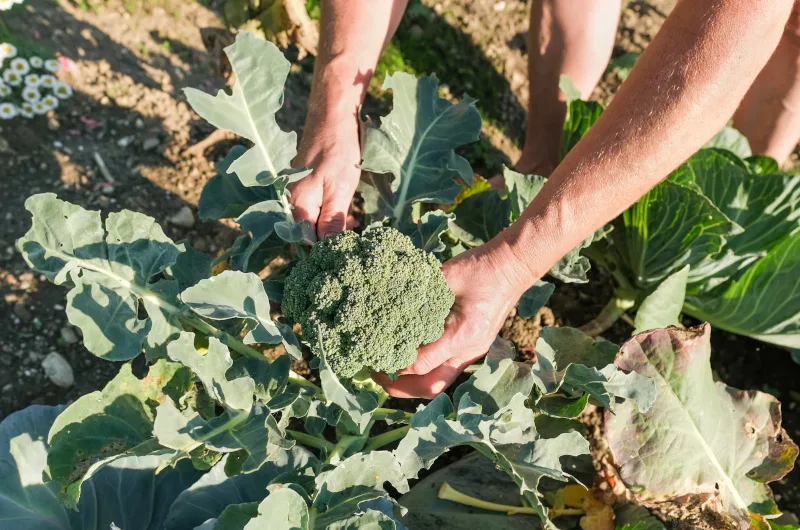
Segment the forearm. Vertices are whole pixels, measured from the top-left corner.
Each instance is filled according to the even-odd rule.
[[[558,259],[597,229],[618,215],[664,178],[698,149],[725,124],[778,43],[792,5],[789,0],[759,3],[757,10],[747,0],[727,0],[713,1],[681,0],[600,119],[556,169],[543,189],[519,220],[490,243],[512,263],[506,272],[522,285],[544,275]]]
[[[408,0],[322,0],[319,51],[316,60],[308,111],[310,120],[340,119],[344,116],[354,116],[365,95],[369,82],[382,51],[395,32]]]

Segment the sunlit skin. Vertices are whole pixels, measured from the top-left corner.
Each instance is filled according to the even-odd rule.
[[[752,139],[754,150],[784,160],[800,135],[798,67],[800,54],[794,14],[787,27],[795,0],[773,0],[756,4],[743,0],[681,0],[594,127],[557,167],[552,161],[557,144],[542,142],[539,151],[528,141],[518,169],[551,173],[547,184],[517,222],[486,244],[445,263],[443,270],[456,299],[441,340],[419,349],[418,360],[395,381],[378,376],[391,395],[398,397],[431,397],[443,391],[466,366],[483,357],[519,296],[569,250],[626,209],[705,143],[736,113],[735,123]],[[315,222],[320,236],[343,228],[358,175],[359,155],[355,114],[381,50],[397,27],[406,2],[363,0],[324,0],[320,49],[310,101],[315,102],[310,110],[298,163],[315,168],[315,174],[296,185],[293,198],[298,216]],[[553,88],[559,73],[570,74],[583,94],[588,94],[603,71],[585,65],[607,59],[614,35],[599,27],[618,15],[619,0],[540,0],[532,6],[532,46],[567,41],[560,53],[531,53],[531,116],[528,137],[552,138],[558,135],[564,115],[540,111],[547,105],[555,106],[562,96]],[[573,42],[579,34],[567,21],[572,17],[601,17],[603,21],[579,20],[597,42],[590,60],[585,58],[589,47]],[[616,4],[613,18],[598,6]],[[543,76],[548,84],[539,88],[537,76]]]

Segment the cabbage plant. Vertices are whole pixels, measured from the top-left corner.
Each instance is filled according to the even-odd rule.
[[[33,407],[4,419],[0,431],[0,515],[14,529],[298,529],[405,528],[406,510],[397,498],[444,453],[458,446],[470,446],[507,474],[546,530],[563,528],[544,489],[579,481],[571,462],[589,455],[589,443],[574,420],[590,402],[611,411],[646,414],[662,400],[658,377],[643,370],[617,368],[618,346],[570,328],[544,328],[534,363],[517,362],[511,344],[498,339],[481,366],[451,394],[443,394],[411,411],[388,407],[388,396],[366,370],[341,378],[328,364],[324,343],[309,349],[288,323],[276,315],[288,266],[262,279],[256,274],[277,256],[306,260],[315,235],[309,223],[293,221],[287,186],[311,171],[290,165],[296,153],[296,134],[280,130],[275,120],[290,66],[277,48],[243,31],[226,51],[237,79],[230,94],[187,91],[189,101],[201,116],[250,140],[249,147],[235,146],[201,196],[200,214],[207,218],[234,217],[244,233],[215,262],[186,243],[172,241],[151,217],[125,210],[105,217],[44,193],[27,199],[33,226],[16,245],[31,267],[67,290],[66,314],[91,354],[121,364],[118,374],[101,390],[82,396],[64,409]],[[388,79],[396,104],[379,128],[367,131],[363,165],[372,171],[362,191],[372,219],[400,230],[420,248],[446,257],[459,250],[450,229],[459,218],[439,210],[423,212],[422,202],[454,203],[473,172],[454,149],[478,137],[481,120],[468,97],[454,104],[439,97],[435,78],[398,74]],[[737,520],[749,515],[758,521],[777,512],[766,485],[789,471],[797,453],[774,415],[746,432],[741,421],[742,438],[757,438],[762,446],[780,440],[785,453],[749,452],[747,462],[770,474],[748,474],[749,469],[725,468],[721,474],[734,477],[735,504],[719,504]],[[538,179],[519,179],[513,213],[537,187]],[[565,274],[580,274],[585,258],[573,255],[558,268]],[[548,288],[538,285],[524,301],[529,310],[546,299]],[[752,408],[775,410],[776,403],[761,399]]]
[[[752,155],[746,139],[734,129],[726,128],[619,217],[576,250],[568,268],[551,270],[552,276],[563,281],[585,282],[590,263],[584,254],[608,271],[616,281],[616,293],[599,316],[581,329],[594,336],[606,330],[626,311],[638,307],[659,285],[688,266],[687,278],[659,292],[658,304],[668,304],[670,299],[684,299],[682,311],[718,328],[790,348],[800,348],[800,175],[781,171],[774,159]],[[469,197],[456,207],[453,233],[462,245],[473,246],[495,235],[519,216],[520,208],[528,204],[540,187],[529,185],[544,178],[507,172],[505,191],[487,190]],[[602,113],[600,104],[572,99],[562,135],[561,153],[564,157]]]

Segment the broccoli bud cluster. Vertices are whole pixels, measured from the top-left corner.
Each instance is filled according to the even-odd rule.
[[[340,377],[352,377],[364,367],[392,374],[416,361],[418,346],[436,341],[444,332],[444,321],[456,298],[444,279],[439,261],[430,253],[415,247],[410,239],[395,229],[386,227],[369,229],[361,236],[351,231],[342,232],[319,242],[311,250],[308,257],[297,264],[287,277],[282,305],[284,316],[302,325],[304,337],[315,354],[319,355],[321,346],[327,362]]]

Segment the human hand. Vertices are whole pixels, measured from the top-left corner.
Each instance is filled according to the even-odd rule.
[[[356,117],[352,115],[349,119],[336,119],[329,117],[324,120],[308,119],[295,163],[312,169],[312,173],[296,183],[290,188],[291,194],[290,201],[294,207],[294,214],[297,221],[308,220],[315,226],[317,235],[320,239],[340,231],[346,227],[349,208],[360,177],[360,171],[358,167],[361,157]]]
[[[415,363],[400,372],[399,377],[394,381],[384,374],[375,374],[376,379],[393,397],[408,398],[432,398],[446,389],[467,366],[484,356],[495,339],[507,316],[524,290],[522,276],[508,272],[513,260],[498,250],[485,245],[464,253],[443,264],[443,272],[450,287],[456,295],[455,303],[446,321],[444,334],[436,342],[420,347]]]

